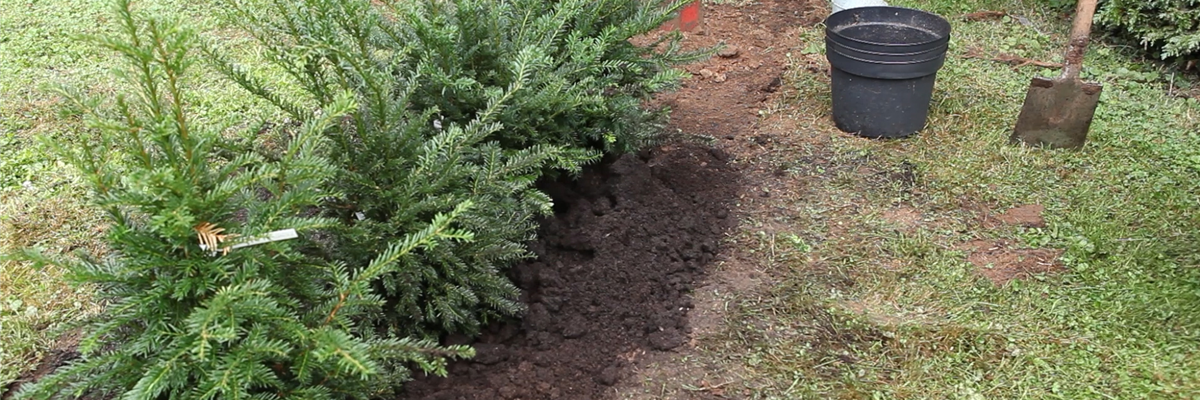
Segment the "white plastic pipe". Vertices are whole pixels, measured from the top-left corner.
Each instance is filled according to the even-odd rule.
[[[831,0],[832,12],[835,13],[846,9],[873,6],[886,6],[888,5],[885,0]]]

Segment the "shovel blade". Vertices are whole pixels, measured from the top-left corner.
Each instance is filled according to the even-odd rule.
[[[1081,82],[1076,79],[1058,79],[1034,78],[1032,82],[1013,133],[1009,142],[1054,148],[1078,148],[1084,146],[1103,86],[1098,84]]]

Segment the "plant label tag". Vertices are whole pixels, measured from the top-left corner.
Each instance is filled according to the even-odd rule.
[[[298,238],[298,232],[294,229],[286,229],[277,231],[270,232],[264,235],[248,239],[231,245],[224,249],[209,249],[209,246],[205,244],[200,244],[201,250],[211,251],[212,255],[215,256],[227,251],[235,249],[276,241],[288,240]]]
[[[262,236],[257,237],[231,245],[229,249],[234,249],[272,242],[277,241],[288,240],[298,238],[298,232],[294,229],[286,229],[277,231],[270,232]]]
[[[359,220],[365,220],[365,213],[364,213],[360,211],[355,213],[355,217]]]

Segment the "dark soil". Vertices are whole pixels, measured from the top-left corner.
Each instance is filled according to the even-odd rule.
[[[421,377],[406,386],[407,399],[602,399],[609,387],[628,374],[633,354],[644,351],[670,351],[688,342],[687,311],[693,307],[689,291],[718,252],[722,238],[736,222],[729,215],[729,206],[738,189],[738,178],[728,169],[723,152],[694,145],[665,146],[640,156],[627,155],[589,170],[580,179],[546,183],[541,187],[556,200],[556,216],[543,222],[539,241],[532,246],[539,258],[514,267],[513,278],[524,291],[528,310],[522,321],[494,326],[474,343],[478,355],[472,360],[451,364],[449,378]]]
[[[451,364],[448,378],[422,377],[407,385],[404,399],[612,399],[650,366],[645,363],[685,349],[692,338],[688,312],[694,307],[691,291],[703,283],[724,239],[736,226],[736,213],[729,208],[753,183],[729,162],[729,153],[706,146],[673,144],[639,156],[626,156],[590,170],[579,181],[560,181],[541,186],[559,205],[555,218],[544,221],[535,250],[538,260],[515,267],[514,279],[524,291],[529,310],[520,322],[495,326],[475,342],[476,359]],[[661,95],[655,103],[673,108],[670,130],[686,138],[709,138],[718,147],[753,138],[762,104],[781,89],[786,50],[778,46],[797,27],[818,23],[828,10],[809,0],[762,0],[738,7],[705,3],[702,27],[685,34],[685,49],[726,45],[726,51],[713,59],[682,67],[693,74],[679,91]],[[648,36],[634,41],[645,44],[654,40]]]

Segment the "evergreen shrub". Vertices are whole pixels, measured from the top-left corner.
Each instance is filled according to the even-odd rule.
[[[520,87],[495,118],[504,128],[491,135],[509,149],[540,145],[555,145],[620,152],[635,151],[658,139],[666,110],[642,107],[651,94],[676,87],[685,73],[670,66],[703,58],[711,51],[684,52],[680,50],[678,32],[646,46],[636,46],[629,40],[656,29],[689,1],[678,0],[665,6],[657,0],[429,0],[373,2],[366,0],[352,0],[338,7],[327,0],[227,0],[234,17],[266,45],[291,57],[290,64],[321,57],[312,53],[354,45],[361,55],[352,59],[343,54],[335,61],[391,71],[402,86],[411,86],[410,107],[414,110],[436,110],[438,119],[466,125],[490,105],[494,97],[518,83]],[[329,42],[304,36],[315,30],[336,30],[344,41]],[[320,80],[331,76],[304,77],[310,85],[345,86],[355,82]],[[296,48],[297,43],[316,47]]]
[[[89,129],[81,144],[59,147],[62,156],[78,169],[90,186],[92,203],[107,213],[107,256],[52,259],[30,249],[17,256],[41,265],[56,264],[68,269],[71,280],[94,285],[107,307],[84,327],[79,349],[83,357],[19,391],[17,399],[74,398],[86,392],[97,398],[147,399],[278,398],[367,398],[379,393],[382,383],[404,378],[409,364],[444,375],[445,357],[469,357],[473,351],[464,347],[440,347],[428,340],[378,335],[372,327],[359,325],[365,314],[380,312],[385,302],[372,286],[383,275],[402,267],[416,249],[434,253],[443,245],[471,241],[472,234],[450,225],[471,206],[461,201],[388,244],[383,251],[356,265],[327,261],[316,250],[315,233],[340,225],[340,221],[311,215],[323,197],[338,195],[329,188],[339,169],[323,156],[329,145],[323,134],[356,109],[351,94],[337,94],[302,125],[262,135],[283,146],[224,157],[220,148],[230,148],[219,129],[194,122],[187,90],[196,36],[166,19],[135,19],[128,0],[121,0],[118,9],[121,37],[96,38],[99,43],[123,56],[126,89],[111,102],[63,91]],[[237,247],[270,232],[295,228],[299,238]]]
[[[1151,55],[1164,59],[1175,59],[1189,61],[1200,59],[1200,0],[1100,0],[1095,21],[1099,28],[1109,29],[1121,36],[1139,42]],[[1075,8],[1076,2],[1072,0],[1046,0],[1054,7],[1071,13]]]
[[[61,152],[90,182],[96,205],[109,213],[108,256],[50,259],[30,250],[22,255],[31,261],[63,265],[76,281],[96,284],[108,308],[85,329],[81,360],[20,391],[19,398],[54,398],[90,392],[127,398],[363,398],[384,396],[414,368],[444,375],[446,359],[471,356],[469,347],[436,345],[436,339],[448,332],[473,334],[492,319],[519,314],[518,290],[504,275],[513,261],[532,256],[525,243],[534,239],[537,219],[552,212],[551,199],[534,186],[548,172],[576,173],[605,154],[639,150],[659,139],[666,111],[644,107],[651,94],[675,86],[684,74],[669,65],[705,56],[706,52],[681,52],[677,33],[644,48],[628,40],[659,27],[685,0],[664,7],[655,0],[399,0],[386,4],[363,0],[227,0],[228,9],[264,49],[271,66],[242,66],[216,43],[203,41],[173,21],[135,17],[128,0],[118,0],[122,37],[97,40],[124,57],[127,91],[111,102],[65,93],[95,136]],[[270,128],[245,132],[246,142],[231,142],[220,128],[197,123],[188,106],[187,83],[200,46],[213,66],[247,91],[277,106],[287,117]],[[234,247],[269,233],[295,228],[298,238]],[[284,80],[262,78],[259,67],[283,71]]]
[[[1200,56],[1200,0],[1108,0],[1101,2],[1097,20],[1099,24],[1128,33],[1149,49],[1162,58],[1181,58],[1194,60]]]
[[[474,241],[423,251],[402,269],[378,282],[390,300],[380,327],[399,335],[417,334],[431,336],[449,332],[473,334],[489,321],[519,313],[518,291],[504,274],[514,261],[531,256],[525,244],[535,238],[536,219],[551,213],[551,200],[533,185],[550,170],[576,173],[606,152],[635,151],[657,140],[666,111],[642,107],[651,94],[676,85],[683,74],[670,66],[705,54],[679,51],[678,35],[667,36],[656,49],[634,46],[628,39],[661,26],[683,2],[667,6],[641,0],[410,0],[382,3],[363,0],[228,0],[230,13],[263,47],[274,68],[288,76],[288,83],[266,82],[257,71],[228,59],[220,49],[211,49],[212,58],[236,82],[302,121],[311,118],[308,108],[329,103],[341,91],[354,92],[359,106],[343,123],[328,131],[341,174],[334,184],[346,195],[326,208],[346,225],[329,248],[330,256],[354,265],[379,251],[379,245],[464,200],[476,205],[459,219],[464,228],[477,234]]]
[[[342,222],[324,249],[325,256],[356,266],[384,249],[387,243],[426,223],[430,217],[468,201],[475,205],[456,220],[463,228],[476,233],[474,240],[426,249],[403,261],[402,267],[375,283],[388,299],[386,310],[375,319],[382,333],[436,337],[447,332],[474,333],[487,321],[520,313],[519,291],[503,273],[512,262],[530,256],[525,243],[534,239],[537,217],[550,214],[552,201],[533,186],[542,171],[553,167],[578,172],[583,164],[597,158],[600,153],[544,144],[511,150],[490,139],[503,126],[495,120],[528,81],[534,58],[526,53],[511,66],[521,78],[501,90],[488,92],[487,106],[464,122],[433,119],[438,110],[413,107],[418,75],[405,68],[406,51],[382,51],[364,43],[399,39],[384,28],[384,18],[366,1],[310,0],[277,3],[278,16],[290,27],[290,34],[268,29],[253,9],[241,9],[247,19],[261,23],[250,30],[266,45],[268,58],[291,79],[288,85],[299,87],[305,96],[286,96],[274,85],[260,81],[250,69],[226,60],[216,48],[211,52],[221,70],[251,92],[275,104],[299,122],[322,117],[308,110],[337,102],[336,92],[354,92],[359,107],[325,133],[331,144],[331,158],[338,167],[338,177],[330,183],[343,196],[326,198],[325,214]]]

